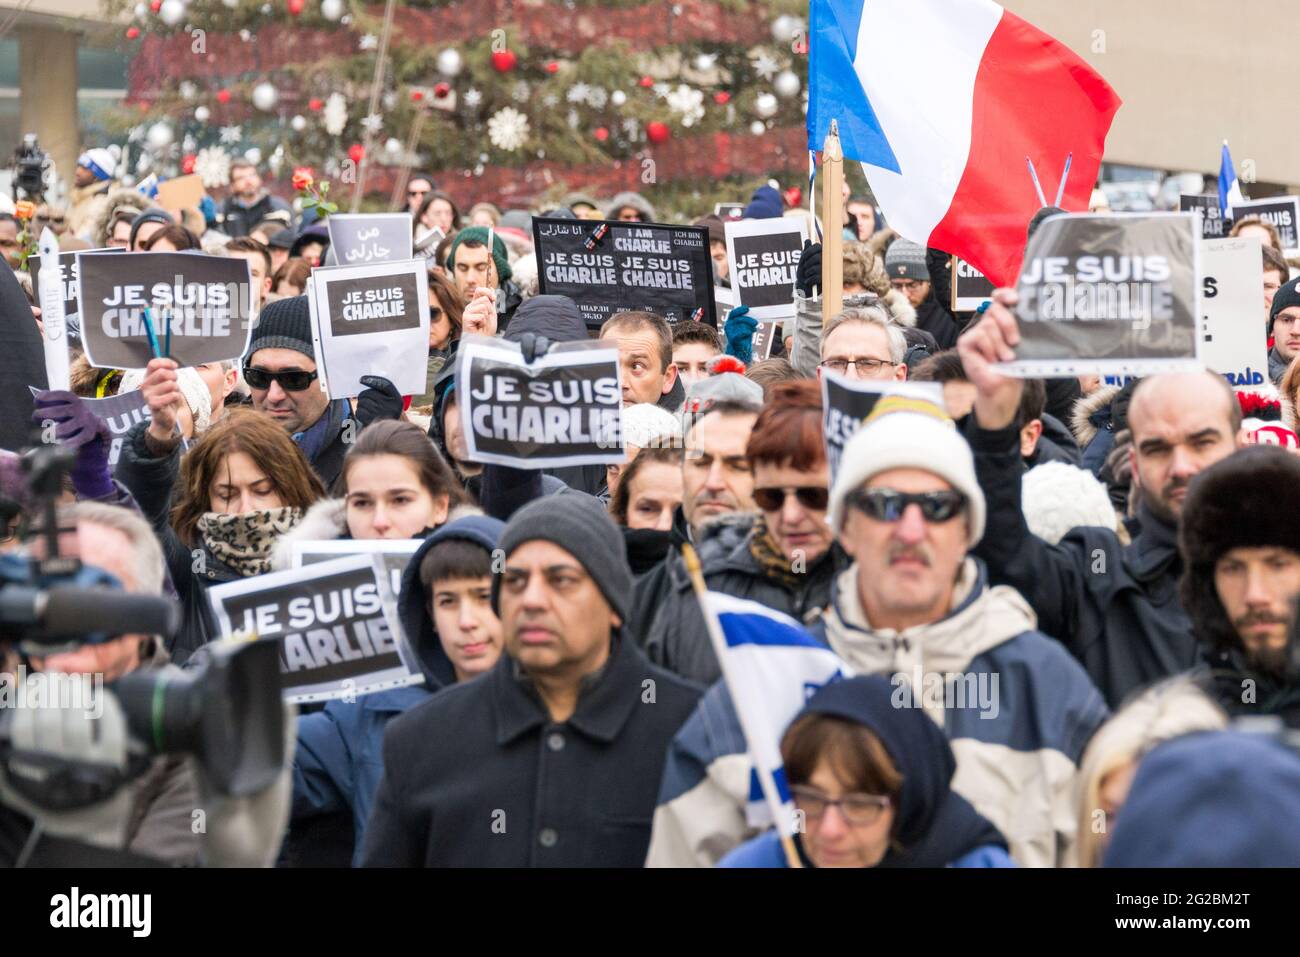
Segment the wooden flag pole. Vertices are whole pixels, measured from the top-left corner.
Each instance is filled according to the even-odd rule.
[[[837,122],[832,119],[830,130],[823,147],[822,170],[822,311],[823,330],[842,309],[843,293],[842,273],[843,269],[843,234],[844,220],[843,185],[843,156]]]

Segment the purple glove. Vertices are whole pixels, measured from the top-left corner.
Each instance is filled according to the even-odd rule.
[[[108,463],[111,433],[106,423],[90,409],[80,397],[69,391],[46,390],[37,393],[34,401],[33,422],[42,429],[47,421],[55,423],[55,437],[60,444],[77,451],[77,458],[70,473],[74,488],[81,499],[98,499],[114,493],[115,489]]]

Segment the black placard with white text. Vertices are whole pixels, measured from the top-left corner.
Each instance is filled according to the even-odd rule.
[[[1300,249],[1300,197],[1292,196],[1275,197],[1234,203],[1231,208],[1232,219],[1234,224],[1247,217],[1257,217],[1275,227],[1278,233],[1283,249],[1290,251]]]
[[[823,429],[829,474],[833,485],[844,447],[884,395],[899,395],[929,402],[943,409],[943,393],[941,384],[930,382],[910,382],[898,380],[853,380],[823,370],[821,381],[823,409]]]
[[[726,222],[725,232],[729,263],[729,278],[738,298],[738,304],[749,306],[751,315],[758,321],[777,321],[795,318],[794,288],[797,269],[806,234],[805,218],[799,217]]]
[[[951,275],[952,299],[951,308],[953,312],[975,312],[986,302],[990,300],[996,285],[972,265],[959,257],[953,255]]]
[[[58,255],[58,269],[63,291],[64,309],[64,316],[77,312],[78,308],[79,275],[76,263],[77,259],[77,251],[63,252]],[[42,265],[42,257],[37,254],[28,258],[28,265],[34,290],[39,290],[39,278]],[[124,253],[125,249],[121,247],[109,247],[104,249],[88,250],[84,252],[109,253]]]
[[[602,342],[566,343],[531,364],[525,363],[516,343],[477,336],[463,337],[457,353],[456,396],[470,460],[526,468],[619,463],[625,458],[621,437],[621,372],[617,350]]]
[[[282,692],[289,702],[307,702],[342,698],[422,682],[422,675],[405,646],[387,568],[379,555],[361,554],[294,569],[246,578],[208,588],[207,594],[223,633],[253,632],[259,640],[277,640],[280,644]]]
[[[247,259],[178,252],[112,254],[103,252],[77,252],[79,290],[78,305],[84,349],[92,367],[132,369],[144,368],[153,356],[144,318],[147,307],[159,348],[166,349],[166,329],[171,325],[170,357],[183,367],[240,358],[246,351],[251,333],[251,281]]]
[[[1192,213],[1059,214],[1043,221],[1027,248],[1017,288],[1020,341],[1014,361],[997,366],[1005,374],[1028,377],[1065,377],[1086,374],[1141,375],[1194,367],[1198,364],[1200,339],[1198,318],[1200,225]]]
[[[616,312],[636,310],[651,311],[671,323],[693,319],[718,326],[713,290],[713,269],[707,229],[700,227],[533,217],[533,235],[538,264],[539,293],[564,295],[576,301],[590,331],[595,331]]]
[[[1201,217],[1201,238],[1206,239],[1226,237],[1229,233],[1232,223],[1230,216],[1225,218],[1217,197],[1213,195],[1204,195],[1182,194],[1179,199],[1179,211],[1199,213]]]

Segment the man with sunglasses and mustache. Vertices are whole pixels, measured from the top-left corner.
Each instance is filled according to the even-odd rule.
[[[1108,712],[1086,672],[1058,644],[1036,629],[1033,612],[1015,589],[991,584],[983,564],[969,552],[985,534],[985,497],[977,482],[970,448],[941,407],[922,400],[887,395],[846,445],[831,492],[827,517],[837,541],[853,562],[835,577],[830,606],[811,633],[830,647],[855,674],[887,674],[895,686],[895,707],[921,708],[946,731],[958,764],[952,787],[1006,836],[1012,858],[1021,866],[1060,866],[1070,861],[1077,821],[1073,782],[1083,748]],[[708,692],[671,746],[648,859],[650,865],[707,865],[751,835],[744,812],[749,778],[744,741],[724,682]]]
[[[362,383],[368,387],[358,396],[355,411],[346,399],[331,400],[320,384],[315,358],[307,296],[303,295],[274,301],[261,310],[244,363],[243,376],[250,389],[253,407],[272,418],[292,436],[328,490],[338,480],[347,448],[365,426],[380,419],[398,419],[403,411],[403,399],[391,382],[377,375],[362,377]]]
[[[987,563],[992,581],[1018,589],[1036,613],[1040,629],[1062,642],[1082,664],[1113,708],[1142,686],[1196,667],[1200,653],[1176,587],[1183,570],[1177,547],[1177,529],[1190,481],[1201,471],[1232,454],[1240,443],[1241,409],[1224,377],[1208,371],[1168,373],[1144,378],[1134,390],[1128,411],[1134,491],[1139,496],[1135,535],[1126,547],[1111,529],[1090,526],[1073,529],[1054,546],[1030,534],[1021,508],[1020,440],[1015,421],[1024,381],[996,373],[993,363],[1013,360],[1020,337],[1012,308],[1018,300],[1015,290],[998,290],[983,318],[960,337],[957,348],[976,395],[966,434],[974,450],[979,483],[989,501],[989,530],[976,554]]]
[[[1180,583],[1181,597],[1210,668],[1209,685],[1222,707],[1232,715],[1279,715],[1290,727],[1300,727],[1300,651],[1295,634],[1297,603],[1300,598],[1300,515],[1285,505],[1294,489],[1300,486],[1300,458],[1277,446],[1248,446],[1204,470],[1189,486],[1180,531],[1180,549],[1186,566]]]

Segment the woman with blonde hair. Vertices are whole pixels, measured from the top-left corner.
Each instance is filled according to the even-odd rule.
[[[1123,805],[1142,758],[1159,744],[1190,733],[1226,728],[1228,717],[1192,678],[1180,676],[1153,685],[1131,699],[1097,730],[1083,755],[1076,778],[1079,813],[1077,847],[1077,860],[1080,867],[1099,867],[1116,817]]]

